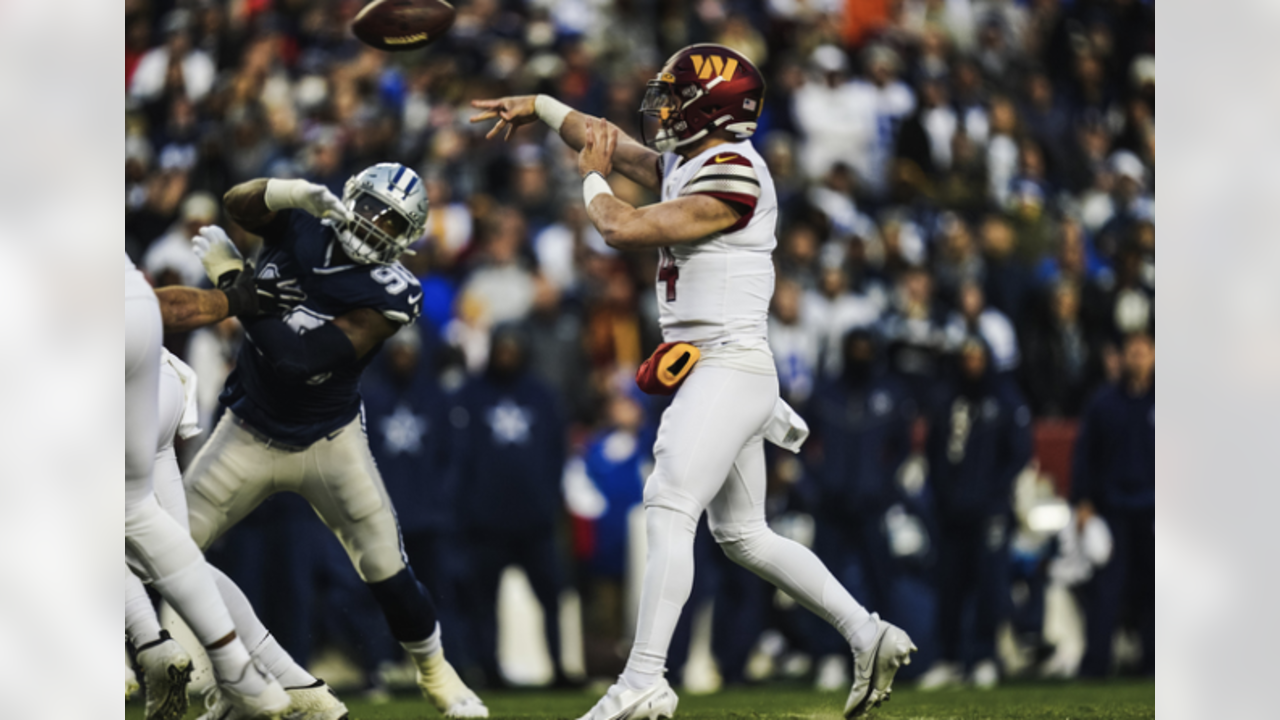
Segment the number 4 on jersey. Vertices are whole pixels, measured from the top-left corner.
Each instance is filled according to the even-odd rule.
[[[658,281],[666,283],[666,302],[672,302],[676,301],[676,286],[679,276],[679,270],[676,264],[674,256],[667,247],[661,247],[660,252],[660,263],[657,277]]]

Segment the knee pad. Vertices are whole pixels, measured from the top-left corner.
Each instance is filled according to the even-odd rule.
[[[161,578],[175,574],[194,564],[203,562],[203,556],[183,527],[160,507],[155,497],[151,495],[141,501],[126,507],[126,560],[131,570],[146,582],[153,582]]]
[[[362,580],[371,585],[386,582],[408,568],[407,562],[399,545],[381,544],[348,549],[349,556]]]
[[[772,540],[774,533],[762,522],[748,529],[739,526],[725,527],[712,527],[711,531],[714,538],[726,555],[737,564],[747,567],[751,567],[754,561],[760,557],[762,548]]]
[[[645,483],[643,495],[643,504],[645,508],[661,507],[679,512],[697,520],[700,516],[704,508],[698,500],[680,488],[674,479],[659,469],[655,469]]]
[[[437,614],[433,601],[425,588],[416,578],[409,567],[405,566],[400,572],[385,580],[367,585],[383,612],[394,638],[399,642],[417,642],[428,638],[434,631],[437,621]]]

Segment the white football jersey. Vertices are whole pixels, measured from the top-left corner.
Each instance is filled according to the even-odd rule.
[[[144,276],[136,267],[126,253],[125,262],[125,299],[137,297],[150,297],[154,298],[154,291]]]
[[[776,245],[777,202],[775,189],[765,162],[748,141],[718,145],[684,161],[673,152],[663,155],[662,201],[668,201],[696,193],[707,194],[729,202],[745,210],[738,222],[728,229],[699,241],[661,248],[656,290],[664,341],[690,342],[703,348],[726,344],[767,347],[767,317],[774,286],[772,253]]]

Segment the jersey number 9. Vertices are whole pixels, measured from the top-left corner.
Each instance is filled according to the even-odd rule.
[[[407,269],[400,265],[385,265],[374,269],[370,276],[377,282],[384,285],[387,292],[392,295],[396,295],[408,288],[410,283],[416,279]]]

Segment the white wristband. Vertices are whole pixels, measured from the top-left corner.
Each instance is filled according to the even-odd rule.
[[[535,111],[538,117],[551,128],[559,132],[563,123],[572,109],[563,103],[547,95],[540,94],[535,97]]]
[[[590,207],[592,201],[597,195],[604,194],[613,195],[612,189],[602,174],[597,171],[592,171],[583,179],[583,194],[585,206]]]
[[[263,198],[266,206],[271,212],[299,207],[301,195],[311,186],[307,181],[299,179],[270,179],[267,183]]]

